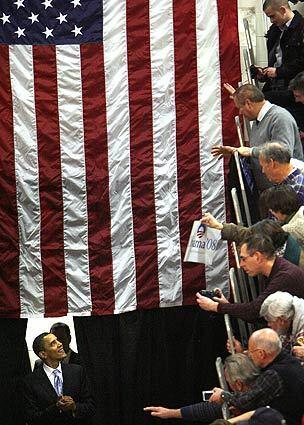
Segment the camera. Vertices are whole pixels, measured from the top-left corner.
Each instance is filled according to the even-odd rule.
[[[258,75],[259,71],[259,68],[254,65],[251,65],[249,69],[250,69],[250,75],[252,79],[256,79]]]
[[[208,401],[211,396],[212,396],[213,392],[214,391],[202,391],[203,402],[204,401]]]
[[[215,297],[221,297],[221,291],[218,289],[214,289],[216,290],[200,290],[199,293],[201,295],[209,298],[212,299]]]

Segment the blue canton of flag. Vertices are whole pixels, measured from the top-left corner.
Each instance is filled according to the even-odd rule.
[[[99,0],[43,0],[0,0],[0,44],[29,44],[33,45],[42,44],[78,44],[92,42],[100,42],[102,39],[102,2]]]

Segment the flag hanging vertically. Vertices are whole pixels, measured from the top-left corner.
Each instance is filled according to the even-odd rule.
[[[233,104],[221,92],[221,83],[227,81],[234,85],[239,79],[239,60],[236,0],[124,0],[0,0],[0,317],[56,316],[74,314],[106,314],[161,307],[194,304],[196,291],[207,284],[226,288],[228,283],[228,260],[226,244],[222,244],[212,267],[182,262],[193,220],[199,218],[202,210],[211,212],[220,219],[225,220],[225,196],[223,163],[210,155],[211,146],[227,141],[233,145]]]

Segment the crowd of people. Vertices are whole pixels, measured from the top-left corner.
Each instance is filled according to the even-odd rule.
[[[287,0],[264,0],[263,10],[273,23],[267,34],[268,67],[250,67],[254,77],[263,86],[262,90],[253,84],[245,84],[236,89],[227,83],[223,84],[241,114],[252,123],[249,138],[249,146],[214,146],[212,152],[213,156],[238,154],[246,159],[253,176],[255,200],[259,198],[258,219],[250,228],[233,223],[222,223],[208,211],[200,218],[203,225],[221,231],[221,239],[236,242],[240,266],[247,275],[252,277],[259,276],[263,282],[257,296],[247,302],[230,302],[218,288],[216,297],[210,298],[197,293],[197,303],[201,309],[214,313],[223,314],[252,323],[256,330],[249,336],[248,345],[243,347],[236,337],[227,341],[227,351],[233,354],[226,358],[224,365],[225,377],[231,389],[214,388],[210,400],[175,409],[158,406],[149,406],[144,409],[157,418],[178,418],[216,424],[278,424],[299,425],[303,423],[304,407],[304,217],[304,174],[303,151],[304,109],[304,18],[290,7]],[[233,417],[228,420],[223,418],[222,404],[227,404]]]
[[[248,276],[264,276],[264,287],[255,298],[248,302],[230,302],[219,289],[218,297],[209,298],[197,293],[197,303],[201,309],[220,314],[226,314],[263,327],[251,333],[246,348],[235,338],[227,344],[227,352],[236,352],[228,356],[224,363],[225,376],[230,388],[229,392],[217,387],[213,389],[210,400],[175,409],[158,406],[148,406],[143,409],[158,419],[177,418],[216,424],[275,424],[301,425],[304,413],[304,168],[301,135],[304,129],[304,19],[297,11],[293,12],[287,0],[265,0],[263,10],[273,23],[267,34],[268,64],[267,68],[253,67],[252,71],[257,81],[264,84],[262,91],[253,84],[245,84],[236,89],[227,83],[223,86],[229,93],[240,113],[252,123],[249,147],[215,146],[212,150],[213,155],[231,155],[236,151],[249,161],[255,184],[254,189],[259,198],[259,212],[261,220],[248,228],[232,223],[221,223],[211,213],[206,212],[201,219],[202,224],[219,230],[223,240],[233,241],[238,245],[240,266]],[[95,412],[95,405],[84,370],[77,354],[70,349],[71,336],[68,326],[62,323],[55,323],[50,330],[36,337],[33,344],[33,349],[38,358],[33,373],[24,378],[23,407],[27,424],[78,425],[90,424]],[[227,404],[233,417],[229,420],[223,419],[223,403]]]

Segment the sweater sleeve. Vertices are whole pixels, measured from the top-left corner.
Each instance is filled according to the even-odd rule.
[[[270,131],[271,137],[271,141],[277,141],[286,146],[294,157],[295,145],[297,144],[298,140],[295,141],[294,138],[295,137],[299,139],[299,136],[295,134],[294,122],[291,117],[280,114],[274,114],[271,123]],[[294,137],[290,137],[294,135]]]
[[[182,419],[186,420],[195,421],[200,421],[208,423],[213,421],[219,418],[222,418],[222,412],[221,405],[214,403],[204,402],[199,403],[187,406],[181,408],[181,413]]]
[[[223,228],[221,233],[221,237],[223,240],[234,241],[238,244],[240,243],[242,239],[246,236],[248,229],[246,227],[232,223],[225,223],[227,224],[223,224]]]
[[[272,277],[271,282],[269,282],[265,289],[257,298],[250,302],[246,303],[220,303],[218,306],[218,312],[224,314],[226,313],[234,317],[242,319],[249,322],[254,322],[259,319],[259,313],[261,305],[266,297],[275,292],[280,291],[287,291],[293,294],[297,294],[296,289],[298,289],[297,285],[295,281],[294,276],[291,276],[289,271],[285,270],[286,271],[279,271]]]
[[[242,319],[248,322],[256,322],[259,318],[259,313],[261,305],[267,296],[264,291],[259,297],[252,301],[247,303],[220,303],[218,306],[218,313],[228,314],[231,316]]]

